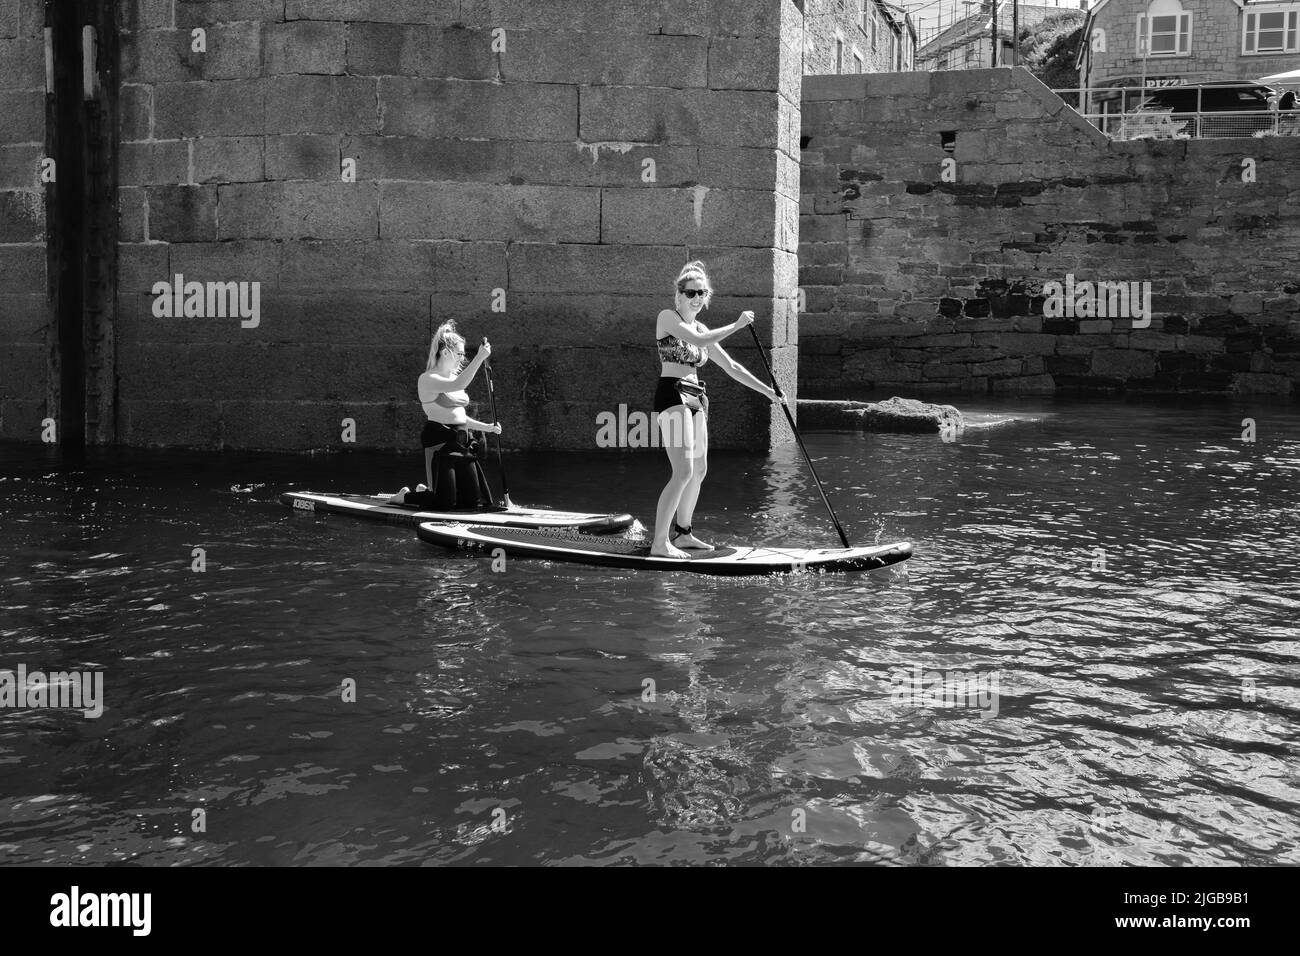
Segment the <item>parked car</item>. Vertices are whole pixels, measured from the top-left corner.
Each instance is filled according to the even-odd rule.
[[[1161,88],[1153,91],[1126,115],[1122,138],[1221,137],[1250,137],[1259,131],[1274,130],[1279,113],[1271,107],[1270,98],[1282,95],[1273,88],[1249,81],[1218,81],[1192,85]]]

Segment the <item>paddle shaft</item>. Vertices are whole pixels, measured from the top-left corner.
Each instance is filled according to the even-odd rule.
[[[782,400],[781,404],[788,422],[811,473],[817,488],[829,514],[844,548],[851,548],[844,530],[832,507],[798,430],[790,409],[784,400],[784,395],[773,373],[761,343],[752,323],[749,327],[759,355],[775,392]]]
[[[489,394],[490,406],[494,425],[499,422],[497,415],[495,403],[493,381],[490,365],[490,361],[485,361],[483,365]],[[510,506],[510,498],[508,488],[508,483],[502,455],[501,436],[497,435],[497,454],[503,489],[503,495],[506,506]]]

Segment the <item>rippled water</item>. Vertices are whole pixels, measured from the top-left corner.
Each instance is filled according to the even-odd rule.
[[[1300,863],[1300,645],[1300,414],[1290,405],[1145,406],[1079,402],[1015,407],[1039,419],[942,442],[935,436],[812,434],[807,442],[854,542],[912,540],[917,556],[898,568],[862,575],[743,580],[645,574],[514,560],[498,575],[485,557],[448,556],[402,528],[288,512],[274,498],[285,487],[387,491],[419,465],[379,455],[296,456],[118,452],[66,476],[39,447],[0,446],[0,668],[103,669],[107,709],[98,720],[63,710],[0,710],[0,846],[9,861],[268,864],[525,863]],[[722,541],[828,545],[835,539],[793,446],[765,455],[715,455],[695,526]],[[615,456],[514,455],[509,462],[516,501],[590,510],[631,510],[647,522],[667,466],[654,451]],[[898,672],[997,679],[995,706],[934,706],[894,697]],[[1257,419],[1258,441],[1240,441],[1244,416]],[[207,571],[191,571],[194,547],[206,549]],[[356,702],[340,699],[345,679],[356,681]]]

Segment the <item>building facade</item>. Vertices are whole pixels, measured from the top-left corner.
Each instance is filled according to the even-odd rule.
[[[992,3],[982,3],[979,12],[958,19],[925,42],[918,52],[918,69],[930,71],[961,69],[980,69],[1013,64],[1015,59],[1013,24],[1018,23],[1021,31],[1033,28],[1049,17],[1080,7],[1074,0],[1058,0],[1052,5],[1019,3],[1013,5],[1013,0],[999,0],[995,11]],[[993,19],[996,12],[997,57],[994,61]]]
[[[1154,88],[1224,80],[1253,81],[1267,75],[1300,68],[1300,0],[1102,0],[1090,10],[1084,34],[1090,40],[1079,47],[1080,85],[1090,91],[1125,88]],[[1121,103],[1120,93],[1093,93],[1092,100],[1098,109],[1108,102]]]
[[[803,74],[810,75],[904,72],[916,69],[917,33],[910,15],[901,8],[879,0],[803,0],[805,44],[803,56]]]

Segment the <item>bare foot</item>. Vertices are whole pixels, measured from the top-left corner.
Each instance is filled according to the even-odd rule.
[[[702,550],[713,550],[714,546],[702,541],[693,534],[685,534],[674,537],[673,544],[685,549]]]
[[[651,556],[678,559],[689,559],[690,555],[678,548],[666,542],[655,542],[650,551]]]
[[[390,504],[400,505],[405,503],[405,496],[410,493],[410,488],[404,485],[399,491],[395,493],[388,499],[387,503]]]

